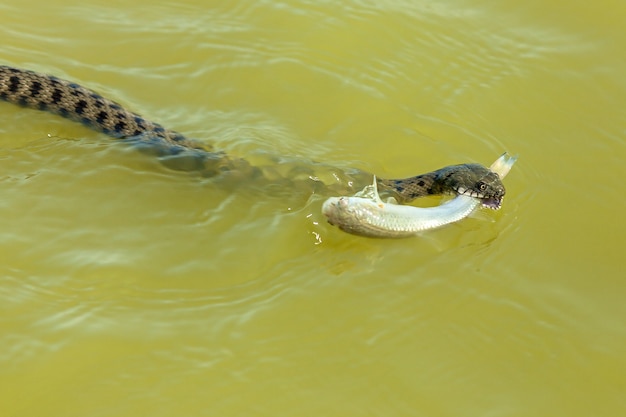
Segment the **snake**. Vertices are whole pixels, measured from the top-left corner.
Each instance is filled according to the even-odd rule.
[[[215,150],[209,143],[189,138],[178,132],[168,129],[129,110],[120,104],[82,85],[47,74],[0,64],[0,99],[23,107],[50,112],[85,125],[94,130],[114,138],[127,140],[159,156],[174,157],[190,162],[191,169],[201,170],[205,176],[216,176],[221,174],[237,172],[243,177],[264,174],[244,159]],[[483,206],[493,209],[500,208],[505,192],[500,176],[488,168],[475,163],[448,166],[428,173],[401,179],[377,178],[377,185],[403,204],[422,196],[444,194],[463,195],[481,202]]]

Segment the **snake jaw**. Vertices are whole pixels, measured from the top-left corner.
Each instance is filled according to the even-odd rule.
[[[481,203],[483,207],[488,208],[494,210],[498,210],[501,208],[503,197],[488,197],[490,198],[485,198],[481,199]]]
[[[488,208],[494,210],[498,210],[501,208],[503,197],[503,195],[493,195],[491,196],[477,192],[471,189],[463,187],[458,187],[454,189],[458,194],[480,199],[483,207]]]
[[[462,187],[458,187],[454,189],[458,194],[467,196],[479,199],[484,199],[488,198],[488,196],[470,189]]]

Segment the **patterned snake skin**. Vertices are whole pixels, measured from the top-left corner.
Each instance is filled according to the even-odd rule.
[[[404,179],[379,179],[379,184],[393,191],[397,200],[401,203],[405,203],[422,196],[452,193],[467,195],[481,199],[483,206],[494,209],[499,209],[506,192],[499,175],[482,165],[481,164],[465,164],[448,166],[435,171]]]
[[[95,130],[116,138],[136,139],[137,143],[149,145],[152,151],[160,156],[182,155],[185,159],[186,169],[198,169],[208,176],[217,175],[226,172],[235,173],[238,177],[247,178],[258,176],[260,171],[243,159],[230,157],[222,152],[214,152],[212,147],[202,142],[189,139],[177,132],[167,129],[136,114],[131,112],[120,105],[80,85],[48,75],[8,66],[0,66],[0,99],[15,104],[39,110],[45,110],[82,123]],[[505,190],[498,175],[479,164],[465,164],[446,167],[436,171],[410,178],[389,180],[379,179],[379,184],[388,189],[402,202],[407,202],[421,196],[446,193],[466,194],[483,200],[483,206],[499,209]],[[368,174],[362,173],[363,178],[372,177]]]
[[[220,172],[241,169],[246,170],[250,168],[248,163],[241,159],[231,158],[220,152],[214,152],[211,146],[202,142],[190,139],[177,132],[166,128],[126,109],[119,104],[85,87],[53,76],[7,66],[0,66],[0,99],[25,107],[48,111],[69,119],[80,122],[93,129],[115,138],[136,139],[140,142],[152,146],[152,150],[161,156],[185,154],[194,158],[195,167],[207,171],[208,175],[214,175]]]

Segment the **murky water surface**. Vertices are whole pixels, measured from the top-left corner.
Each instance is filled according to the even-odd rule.
[[[147,117],[275,172],[277,183],[204,178],[170,170],[151,157],[56,116],[0,103],[0,405],[3,416],[570,416],[616,416],[626,414],[626,320],[624,268],[624,197],[626,114],[624,3],[619,1],[583,2],[376,1],[316,2],[294,0],[166,3],[66,2],[62,6],[37,0],[0,4],[1,63],[51,73],[91,87]],[[508,192],[502,211],[481,212],[455,225],[409,240],[374,240],[347,235],[325,223],[319,207],[333,189],[305,186],[310,173],[327,183],[356,169],[388,177],[413,175],[458,162],[492,163],[504,150],[521,157],[506,181]]]

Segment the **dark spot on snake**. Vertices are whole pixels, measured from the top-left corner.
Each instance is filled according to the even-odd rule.
[[[69,118],[70,116],[70,115],[69,111],[65,108],[61,107],[60,109],[59,107],[58,114],[59,114],[63,117]]]
[[[41,101],[37,103],[37,109],[44,111],[48,109],[47,103]]]
[[[23,95],[19,97],[17,101],[20,106],[26,106],[28,103],[28,97]]]
[[[35,97],[39,95],[42,89],[42,85],[40,82],[36,81],[34,81],[30,87],[30,92],[31,96]]]
[[[134,120],[137,124],[141,124],[145,123],[145,121],[142,117],[138,116],[134,116]]]
[[[177,134],[176,135],[172,135],[171,138],[174,142],[180,142],[185,140],[185,137],[183,135]]]
[[[20,85],[20,81],[19,77],[15,76],[11,76],[9,79],[9,86],[8,88],[10,92],[15,93],[18,89]]]
[[[123,131],[126,127],[126,123],[122,121],[116,123],[114,127],[115,132],[120,133],[124,132]]]
[[[138,129],[137,129],[133,132],[133,136],[138,136],[143,133],[142,132],[142,131]]]
[[[75,112],[79,115],[81,115],[83,114],[85,109],[87,106],[87,102],[83,100],[79,100],[76,104],[75,108]]]
[[[116,103],[112,103],[111,105],[110,103],[110,108],[114,110],[122,110],[122,107]]]
[[[60,89],[56,88],[55,88],[51,97],[54,104],[59,104],[63,97],[63,93]]]
[[[431,188],[430,187],[427,191],[427,193],[433,195],[431,194],[435,194],[435,191]]]
[[[101,111],[97,114],[96,119],[98,124],[104,124],[108,119],[108,115],[106,112],[102,111]]]

